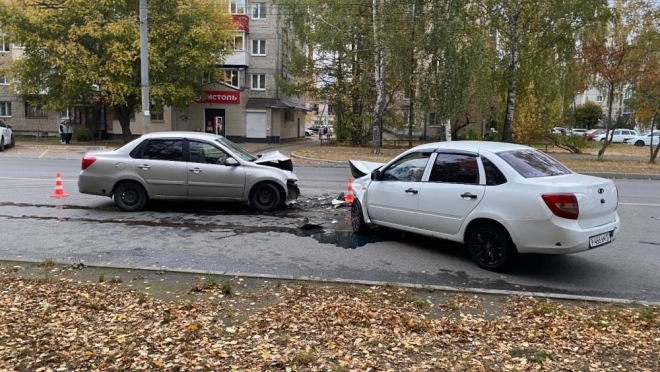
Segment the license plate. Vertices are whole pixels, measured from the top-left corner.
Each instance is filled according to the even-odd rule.
[[[592,248],[600,246],[608,243],[611,242],[611,232],[606,232],[608,233],[603,233],[589,238],[589,247]]]

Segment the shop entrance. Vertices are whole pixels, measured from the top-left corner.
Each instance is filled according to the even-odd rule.
[[[223,109],[205,109],[205,118],[204,131],[207,133],[211,133],[218,134],[224,136],[226,131],[225,110]]]

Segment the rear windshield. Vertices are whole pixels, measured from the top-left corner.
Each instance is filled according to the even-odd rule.
[[[496,154],[521,175],[526,178],[533,178],[553,176],[564,175],[572,172],[558,161],[542,152],[537,150],[526,149],[524,150],[515,150],[503,152]]]

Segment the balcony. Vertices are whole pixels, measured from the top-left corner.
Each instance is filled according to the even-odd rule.
[[[234,53],[226,57],[224,64],[226,66],[236,66],[247,67],[248,65],[248,55],[247,51],[235,51]]]

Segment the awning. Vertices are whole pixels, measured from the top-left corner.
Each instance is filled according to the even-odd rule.
[[[298,109],[306,111],[311,111],[313,110],[302,104],[289,100],[284,99],[262,98],[249,98],[245,108],[250,109],[276,108],[285,109],[291,108]]]

